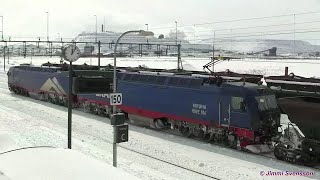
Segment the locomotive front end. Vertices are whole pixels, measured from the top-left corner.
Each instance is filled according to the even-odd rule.
[[[268,91],[268,89],[258,89],[258,94],[254,97],[257,111],[256,117],[253,121],[255,129],[257,130],[256,133],[256,140],[254,141],[266,142],[270,142],[279,137],[280,133],[278,129],[280,126],[280,120],[281,112],[277,104],[276,98],[274,94],[273,93]]]

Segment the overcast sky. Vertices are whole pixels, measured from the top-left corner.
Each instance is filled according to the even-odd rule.
[[[203,38],[209,35],[213,29],[222,29],[227,28],[232,30],[216,32],[217,36],[220,34],[252,32],[250,33],[265,31],[265,28],[256,29],[234,30],[240,27],[245,27],[259,25],[268,25],[286,23],[293,23],[293,17],[287,17],[264,19],[257,21],[244,21],[232,23],[203,25],[193,25],[195,24],[228,20],[290,14],[315,11],[319,11],[319,13],[307,15],[296,16],[296,22],[302,22],[313,21],[320,18],[320,0],[134,0],[27,0],[3,0],[1,3],[0,15],[4,15],[4,33],[5,37],[9,36],[16,37],[46,37],[47,29],[47,16],[46,12],[49,12],[49,34],[51,38],[58,37],[58,33],[63,37],[73,37],[82,32],[95,32],[95,14],[98,18],[99,29],[105,18],[106,30],[121,31],[136,29],[146,29],[145,23],[149,23],[149,29],[159,33],[168,34],[170,30],[174,29],[176,20],[178,23],[178,28],[185,31],[189,37],[193,35],[194,39]],[[316,28],[320,29],[320,23],[312,23],[310,24],[297,25],[296,29],[312,29]],[[314,37],[314,35],[300,35],[305,38]],[[281,29],[286,30],[292,29],[292,26],[288,26]],[[268,28],[268,30],[272,30],[276,28]]]

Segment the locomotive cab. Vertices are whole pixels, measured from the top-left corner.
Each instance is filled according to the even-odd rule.
[[[255,137],[259,137],[259,141],[266,142],[271,141],[273,137],[274,138],[279,137],[277,136],[281,134],[278,131],[278,127],[280,127],[280,120],[281,112],[277,104],[276,98],[274,94],[270,92],[267,88],[262,88],[264,89],[257,89],[258,94],[257,94],[252,98],[254,98],[253,103],[255,106],[253,109],[255,110],[254,116],[252,120],[253,126],[256,131]]]
[[[219,123],[221,127],[226,127],[231,134],[235,137],[233,141],[237,140],[237,144],[242,148],[246,148],[250,151],[256,151],[248,148],[248,145],[269,144],[280,135],[277,128],[280,126],[280,111],[277,105],[274,93],[268,89],[268,87],[252,83],[234,82],[229,82],[222,85],[224,94],[220,101],[219,106],[220,111],[219,116]]]

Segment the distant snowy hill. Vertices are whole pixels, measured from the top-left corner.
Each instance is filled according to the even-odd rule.
[[[171,45],[175,45],[177,43],[176,42],[175,38],[167,38],[169,37],[159,38],[155,36],[153,37],[146,37],[140,36],[136,34],[128,34],[122,37],[119,43],[138,43],[145,44],[149,43],[150,44]],[[181,49],[182,52],[191,51],[195,49],[197,50],[201,50],[205,51],[212,50],[212,45],[210,44],[192,44],[185,40],[178,39],[178,44],[182,44]],[[97,33],[97,40],[102,42],[103,43],[115,43],[120,35],[121,35],[121,33],[108,31],[106,32],[101,32]],[[96,34],[94,33],[80,33],[74,40],[80,42],[78,41],[90,42],[94,43],[95,42]],[[170,47],[171,53],[176,54],[178,50],[174,47]],[[106,52],[110,51],[111,53],[111,48],[102,47],[102,52]],[[161,49],[165,51],[166,46],[162,46]],[[129,48],[124,46],[123,49],[125,50]],[[152,47],[153,52],[156,48],[157,47]]]
[[[319,57],[320,45],[313,45],[306,41],[296,40],[297,41],[289,40],[263,39],[238,39],[230,40],[226,39],[217,41],[214,46],[216,54],[226,55],[227,56],[238,56],[241,54],[245,55],[248,53],[254,53],[270,49],[276,46],[277,50],[277,55],[293,55],[291,54],[306,56],[314,56],[318,53]],[[148,47],[148,45],[143,45],[142,47],[144,55],[156,55],[157,51],[161,51],[162,55],[167,55],[169,56],[177,54],[177,47],[169,47],[165,45],[176,45],[176,39],[164,36],[163,38],[158,38],[157,36],[151,37],[145,37],[134,34],[127,34],[121,39],[120,43],[161,44],[160,50],[157,46]],[[113,47],[105,43],[115,43],[121,33],[119,32],[106,31],[97,33],[85,32],[78,34],[73,40],[76,42],[88,42],[87,44],[81,43],[77,44],[83,53],[85,50],[85,46],[94,46],[93,54],[98,54],[98,45],[95,43],[96,39],[102,43],[100,52],[103,54],[108,54],[113,53]],[[203,41],[199,44],[194,44],[186,40],[178,39],[178,43],[181,44],[181,55],[185,56],[208,57],[212,55],[212,41]],[[50,49],[49,44],[41,44],[38,46],[34,43],[27,43],[26,50],[27,56],[50,54],[60,54],[61,48],[60,49],[61,43],[55,44]],[[7,54],[18,55],[23,55],[24,46],[20,43],[13,43],[8,42],[8,47],[6,51]],[[139,51],[139,47],[136,45],[131,46],[127,45],[121,45],[117,48],[119,52],[131,55],[131,54],[136,55]],[[3,54],[3,46],[0,44],[0,54]],[[258,53],[254,56],[259,56]],[[265,52],[261,52],[260,55],[264,53]]]
[[[294,41],[292,40],[261,39],[242,39],[240,40],[228,40],[220,41],[215,44],[215,50],[224,50],[237,52],[242,53],[249,53],[261,51],[269,49],[273,47],[277,47],[277,53],[280,54],[304,53],[314,53],[320,51],[320,45],[313,45],[308,42],[299,40]],[[167,44],[175,45],[175,39],[166,37],[162,39],[158,39],[157,37],[143,37],[138,35],[132,34],[128,34],[121,39],[121,42],[126,43],[144,43]],[[212,42],[206,42],[204,41],[200,44],[193,44],[188,41],[179,39],[178,41],[181,45],[181,49],[183,53],[192,52],[209,52],[213,50]],[[107,43],[111,42],[115,42],[121,33],[111,32],[107,32],[97,33],[97,39],[103,42]],[[76,41],[86,41],[95,42],[95,33],[82,33],[75,37]]]
[[[283,40],[263,39],[245,39],[241,40],[237,40],[227,41],[218,42],[215,46],[216,49],[218,49],[234,51],[242,53],[249,53],[261,51],[269,49],[273,47],[277,47],[277,54],[291,54],[295,52],[296,53],[310,53],[319,52],[320,50],[320,46],[318,45],[313,45],[308,42],[299,40],[294,41],[292,40]]]

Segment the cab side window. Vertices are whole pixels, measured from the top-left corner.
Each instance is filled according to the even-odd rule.
[[[246,106],[244,102],[244,99],[241,97],[231,97],[231,104],[232,110],[245,112],[246,110]]]

